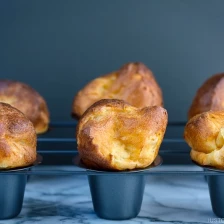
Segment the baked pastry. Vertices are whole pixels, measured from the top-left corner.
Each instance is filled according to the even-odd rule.
[[[203,84],[198,90],[190,108],[188,113],[188,117],[189,119],[196,115],[210,110],[215,111],[219,111],[224,110],[224,73],[220,73],[220,74],[213,75],[213,76],[206,80]]]
[[[49,114],[46,102],[43,98],[39,93],[29,86],[23,83],[15,81],[5,80],[0,80],[0,102],[2,102],[7,103],[21,111],[30,119],[34,126],[37,134],[43,133],[44,132],[48,130],[49,120]]]
[[[20,111],[13,107],[8,104],[0,103],[0,169],[7,169],[11,168],[24,167],[29,165],[33,163],[36,159],[36,133],[33,125],[31,121]]]
[[[73,101],[72,114],[74,117],[79,118],[86,110],[89,107],[94,103],[102,99],[119,99],[123,100],[131,105],[136,107],[141,108],[148,106],[162,106],[163,104],[162,92],[155,79],[152,72],[145,65],[141,63],[128,63],[122,67],[117,71],[113,72],[109,74],[95,79],[86,85],[83,89],[78,92]]]
[[[191,148],[191,152],[190,154],[192,159],[196,162],[201,165],[205,165],[212,166],[217,168],[224,169],[224,115],[224,111],[209,111],[197,115],[190,119],[186,125],[184,132],[184,137],[186,141]]]
[[[168,117],[167,112],[164,108],[156,106],[152,107],[147,107],[140,109],[130,105],[121,100],[111,99],[103,99],[92,105],[83,115],[80,119],[77,128],[77,141],[79,153],[84,164],[90,168],[101,170],[130,170],[138,168],[144,168],[150,165],[156,157],[166,129]]]

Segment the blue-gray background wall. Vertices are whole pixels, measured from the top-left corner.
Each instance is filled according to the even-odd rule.
[[[90,80],[100,75],[116,70],[123,64],[130,61],[142,61],[153,70],[157,80],[163,90],[165,106],[168,110],[170,121],[186,120],[186,114],[196,90],[206,78],[215,73],[224,71],[224,0],[218,0],[95,0],[13,0],[1,0],[0,5],[0,78],[14,79],[26,82],[35,88],[44,96],[48,103],[53,121],[60,120],[70,120],[70,113],[73,96],[78,90]]]

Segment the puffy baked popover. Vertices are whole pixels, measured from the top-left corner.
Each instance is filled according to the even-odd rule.
[[[123,100],[131,105],[136,107],[141,108],[148,106],[163,106],[163,101],[162,92],[154,77],[152,71],[147,68],[143,63],[129,63],[122,66],[119,70],[93,80],[77,93],[73,100],[72,113],[74,117],[78,118],[94,103],[102,99],[119,99]]]
[[[184,137],[186,141],[191,148],[191,152],[190,154],[192,159],[199,164],[202,165],[210,166],[222,169],[224,169],[224,111],[209,111],[197,115],[190,119],[186,125],[184,132]]]
[[[27,166],[33,163],[36,159],[36,139],[37,139],[35,130],[33,125],[31,121],[20,111],[13,107],[8,104],[0,103],[0,169],[7,169]]]
[[[43,133],[47,131],[48,130],[49,120],[49,113],[46,102],[45,101],[41,95],[35,90],[26,84],[17,81],[5,80],[0,80],[0,102],[2,102],[7,103],[16,108],[25,114],[27,117],[33,124],[35,128],[37,134]]]
[[[80,119],[77,127],[77,131],[76,135],[77,139],[78,149],[81,158],[83,162],[87,167],[99,170],[130,170],[138,168],[144,168],[150,165],[155,159],[158,153],[160,145],[163,139],[167,124],[168,117],[167,112],[164,108],[158,106],[139,108],[134,107],[121,100],[111,99],[104,99],[97,102],[87,109],[87,110]]]
[[[224,110],[224,73],[220,73],[220,74],[213,75],[213,76],[206,80],[198,90],[195,97],[194,98],[191,106],[188,113],[188,117],[189,119],[196,115],[210,110],[215,111],[219,111]]]

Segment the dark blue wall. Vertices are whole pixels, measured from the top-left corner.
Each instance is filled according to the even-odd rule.
[[[214,73],[224,71],[224,0],[218,0],[129,0],[41,0],[37,1],[25,0],[18,1],[2,0],[0,4],[0,77],[21,80],[33,86],[45,97],[48,102],[53,120],[70,120],[70,112],[73,95],[85,84],[93,78],[119,68],[122,64],[131,61],[142,61],[152,69],[163,90],[165,101],[165,106],[168,110],[170,120],[185,120],[188,107],[196,90],[205,79]]]

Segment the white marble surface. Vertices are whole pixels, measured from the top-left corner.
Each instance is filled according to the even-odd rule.
[[[94,213],[88,184],[87,177],[83,176],[39,176],[41,177],[32,176],[27,185],[25,195],[23,208],[21,213],[16,219],[0,221],[0,224],[30,224],[41,223],[45,224],[62,223],[68,224],[73,223],[94,224],[99,223],[107,224],[119,222],[99,219]],[[202,176],[188,176],[175,175],[171,176],[151,176],[147,177],[147,182],[141,211],[138,217],[134,219],[120,222],[125,224],[162,223],[211,223],[210,218],[216,218],[212,211],[209,196],[207,184]],[[184,167],[187,169],[197,169],[190,167]]]

